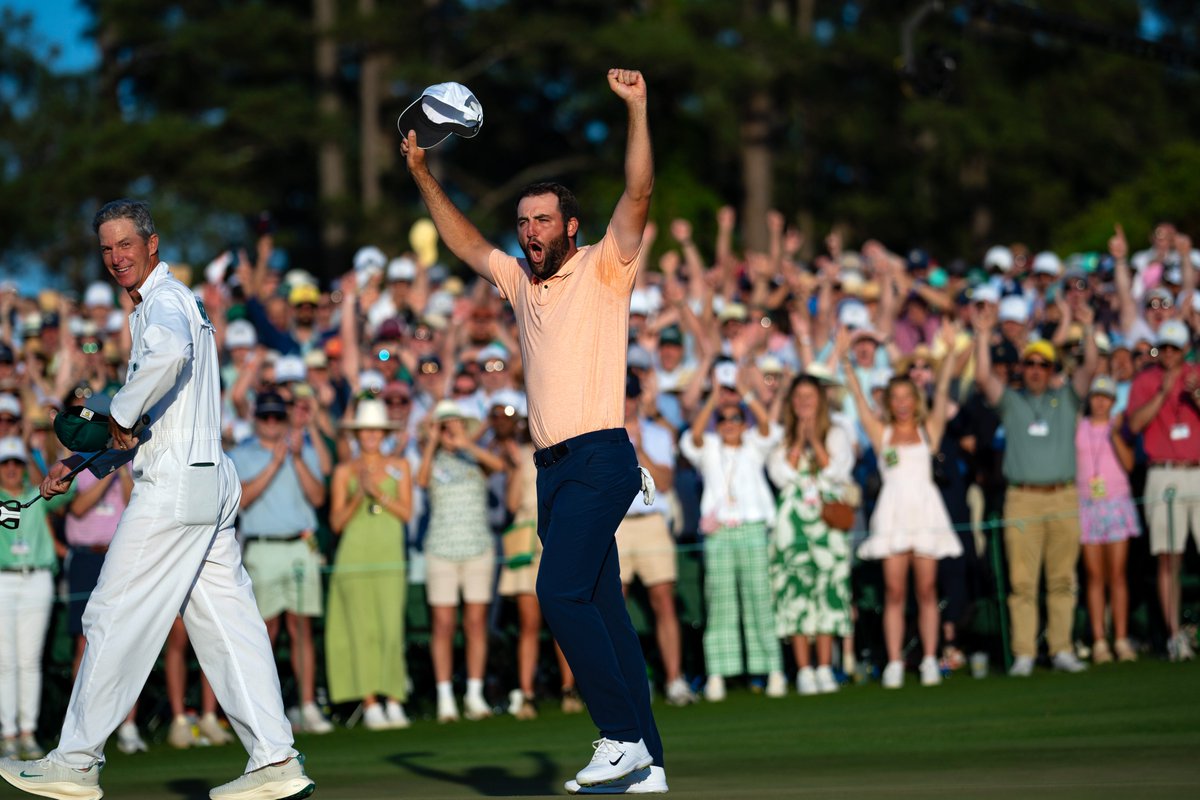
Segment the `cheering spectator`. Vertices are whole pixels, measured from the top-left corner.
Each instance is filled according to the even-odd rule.
[[[853,443],[844,429],[831,424],[825,388],[812,376],[800,375],[790,384],[783,413],[785,440],[773,450],[767,464],[770,477],[781,493],[770,551],[770,576],[775,598],[775,612],[778,636],[790,639],[798,667],[797,688],[802,696],[836,691],[838,687],[832,671],[833,636],[853,636],[850,594],[850,549],[848,532],[827,524],[823,513],[826,502],[844,502],[851,493],[851,473],[855,460]],[[817,669],[812,668],[810,645],[815,637]]]
[[[1080,497],[1080,521],[1083,558],[1087,574],[1087,605],[1093,633],[1092,658],[1096,664],[1111,662],[1114,649],[1120,661],[1132,661],[1137,659],[1127,633],[1128,601],[1126,570],[1129,540],[1139,535],[1138,523],[1127,473],[1133,466],[1133,451],[1122,436],[1123,418],[1111,419],[1111,411],[1116,395],[1116,384],[1109,376],[1098,376],[1092,382],[1086,404],[1086,419],[1079,425],[1076,435],[1077,491]],[[1111,607],[1114,642],[1111,650],[1105,632],[1105,590],[1107,586]]]
[[[330,587],[326,634],[326,651],[331,702],[364,701],[364,725],[370,730],[408,727],[409,722],[401,704],[408,694],[408,676],[405,662],[404,631],[406,590],[405,575],[405,528],[412,516],[411,468],[402,455],[384,456],[380,450],[386,432],[402,425],[390,420],[384,402],[367,398],[359,402],[353,421],[341,427],[353,432],[358,444],[359,457],[339,465],[333,476],[330,527],[340,538]]]

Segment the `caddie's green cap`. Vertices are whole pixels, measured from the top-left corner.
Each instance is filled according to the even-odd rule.
[[[74,452],[94,452],[107,449],[110,438],[108,415],[90,407],[92,398],[89,398],[89,403],[84,406],[70,407],[58,413],[54,420],[54,430],[60,442],[68,449]],[[108,398],[102,393],[93,397],[103,396]]]

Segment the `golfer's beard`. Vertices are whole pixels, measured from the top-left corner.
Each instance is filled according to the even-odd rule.
[[[543,259],[541,265],[536,265],[530,258],[530,254],[527,248],[522,248],[534,276],[541,280],[546,280],[557,273],[565,261],[569,246],[568,238],[564,229],[563,235],[551,241],[544,242]]]

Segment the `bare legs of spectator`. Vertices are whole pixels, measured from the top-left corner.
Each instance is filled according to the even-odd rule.
[[[1125,574],[1128,549],[1127,540],[1099,545],[1084,545],[1082,549],[1087,576],[1087,606],[1093,634],[1093,658],[1098,664],[1111,659],[1105,627],[1106,595],[1110,606],[1114,641],[1121,642],[1127,638],[1128,594]]]
[[[164,657],[165,684],[172,714],[172,723],[168,733],[168,742],[171,746],[182,749],[198,743],[187,714],[185,700],[188,673],[187,656],[189,641],[186,628],[181,617],[176,617],[168,637]],[[232,737],[220,724],[217,718],[217,701],[208,679],[201,670],[201,716],[198,726],[202,736],[214,745],[222,745],[232,741]]]
[[[660,656],[663,664],[665,681],[668,686],[681,676],[681,636],[675,604],[675,585],[674,580],[646,587],[648,597],[655,619],[655,633]],[[628,595],[629,584],[623,584],[623,592]]]
[[[490,711],[483,697],[482,690],[487,658],[487,603],[463,603],[463,625],[467,674],[467,693],[464,699],[467,719],[480,719],[490,715]],[[435,680],[438,686],[438,721],[448,722],[457,719],[458,714],[450,689],[453,670],[453,644],[458,606],[433,606],[431,651]]]
[[[889,662],[901,661],[904,634],[908,587],[907,583],[910,565],[914,576],[914,586],[918,608],[918,628],[924,657],[935,656],[938,641],[939,615],[936,586],[937,560],[906,553],[889,557],[884,560],[883,567],[885,582],[885,605],[883,617],[884,637]]]
[[[794,656],[798,667],[802,669],[811,667],[810,637],[801,635],[791,637]],[[833,635],[820,634],[815,637],[816,651],[817,666],[828,667],[832,665]]]
[[[1174,638],[1178,635],[1180,627],[1180,606],[1181,602],[1180,575],[1182,554],[1160,553],[1157,557],[1157,585],[1160,604],[1169,637]]]
[[[265,621],[268,634],[273,648],[280,628],[280,618],[282,617],[286,625],[290,642],[291,663],[297,684],[301,705],[305,706],[315,703],[315,657],[312,638],[311,618],[289,612],[285,612],[279,616]]]

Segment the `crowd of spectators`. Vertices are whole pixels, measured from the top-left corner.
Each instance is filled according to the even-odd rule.
[[[870,239],[853,251],[836,231],[813,247],[776,212],[768,215],[769,252],[734,252],[735,212],[723,208],[712,254],[702,253],[686,220],[671,222],[666,246],[648,229],[644,251],[663,254],[640,269],[630,306],[626,430],[658,493],[652,504],[636,498],[617,534],[623,582],[643,585],[655,633],[645,638],[664,698],[675,705],[724,699],[727,679],[745,674],[769,696],[808,694],[838,691],[871,641],[881,641],[881,684],[899,689],[911,665],[926,687],[998,650],[968,633],[985,604],[1008,618],[1013,676],[1029,676],[1043,652],[1051,668],[1069,672],[1163,648],[1172,661],[1192,658],[1196,630],[1181,623],[1181,569],[1187,540],[1200,538],[1200,369],[1191,362],[1200,320],[1199,253],[1170,223],[1155,226],[1147,248],[1134,253],[1119,226],[1101,252],[1061,257],[1015,245],[990,247],[979,263],[937,262],[919,248],[901,256]],[[278,270],[271,234],[261,234],[254,252],[224,252],[203,270],[175,267],[214,324],[222,354],[224,438],[243,484],[240,536],[261,612],[272,638],[286,631],[297,729],[318,733],[332,730],[323,698],[358,709],[368,729],[407,728],[411,692],[425,692],[441,722],[460,718],[454,676],[462,675],[462,716],[479,721],[502,707],[486,687],[505,686],[508,713],[535,719],[538,685],[553,681],[566,712],[583,710],[564,659],[550,656],[534,590],[539,561],[535,476],[512,312],[485,281],[466,282],[439,262],[433,224],[421,220],[411,231],[412,251],[390,258],[373,245],[358,249],[349,272],[327,287],[305,272]],[[0,288],[0,500],[26,500],[60,452],[49,422],[58,408],[85,403],[99,411],[121,384],[129,362],[128,297],[97,280],[81,296],[49,291],[25,298],[11,285]],[[82,476],[69,494],[25,512],[19,529],[0,532],[0,730],[4,754],[36,758],[42,655],[55,601],[67,602],[72,637],[133,483],[126,469],[102,479]],[[184,714],[186,634],[179,625],[166,654],[172,745],[228,740],[209,690],[197,725]],[[677,609],[680,555],[703,553],[703,641],[683,635]],[[417,583],[428,607],[431,685],[416,684],[404,627]],[[511,675],[488,670],[496,607],[510,606],[517,630]],[[1154,624],[1130,632],[1130,584],[1154,584]],[[880,614],[861,614],[858,575],[876,569]],[[1145,533],[1151,559],[1153,575],[1134,574],[1130,545]],[[118,734],[122,750],[144,749],[133,713]],[[456,637],[461,624],[462,668],[456,672]],[[1087,622],[1077,612],[1082,574]]]

